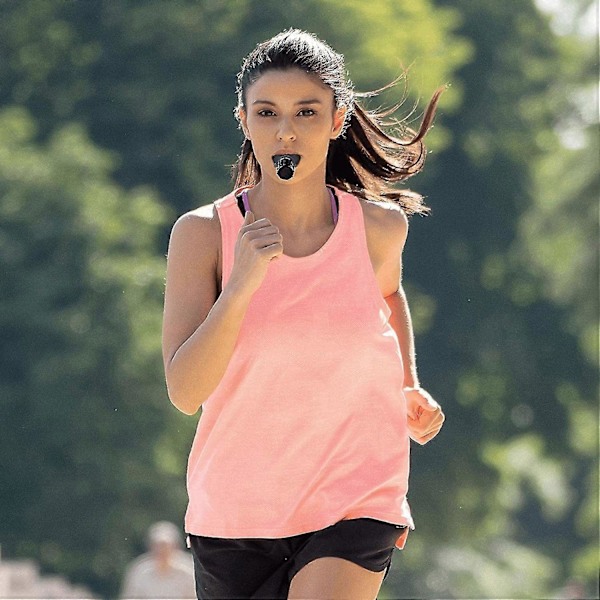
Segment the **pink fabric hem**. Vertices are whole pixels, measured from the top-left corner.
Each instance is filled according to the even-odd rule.
[[[236,528],[235,530],[221,529],[216,530],[197,527],[192,524],[186,524],[186,533],[194,535],[219,538],[235,539],[248,538],[269,538],[276,539],[295,536],[314,531],[318,531],[328,527],[341,520],[334,518],[332,519],[325,519],[319,524],[312,523],[303,525],[296,525],[292,528],[259,529],[253,528]],[[345,520],[364,518],[375,519],[396,525],[405,526],[406,530],[402,532],[397,543],[402,542],[402,546],[395,545],[399,548],[403,548],[409,530],[415,530],[413,520],[405,517],[398,518],[396,515],[368,513],[352,513],[342,518]]]

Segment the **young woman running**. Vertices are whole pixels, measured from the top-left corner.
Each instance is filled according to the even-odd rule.
[[[236,114],[245,137],[236,169],[236,188],[225,197],[181,216],[174,225],[169,246],[163,336],[165,372],[170,399],[179,410],[191,415],[203,409],[189,458],[187,481],[189,500],[185,523],[194,557],[198,598],[286,598],[363,600],[376,597],[390,564],[394,547],[401,548],[413,523],[407,501],[410,437],[422,445],[439,433],[444,417],[440,407],[418,383],[410,315],[401,283],[401,254],[407,235],[407,214],[427,212],[420,196],[390,186],[421,170],[425,154],[421,141],[431,123],[441,89],[432,98],[418,133],[397,138],[384,132],[380,117],[361,108],[347,79],[343,57],[309,33],[290,29],[261,44],[245,59],[239,76]]]

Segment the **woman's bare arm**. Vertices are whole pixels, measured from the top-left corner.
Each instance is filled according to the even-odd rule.
[[[402,286],[402,255],[408,234],[408,220],[403,210],[398,205],[368,203],[365,207],[365,221],[369,251],[381,292],[391,310],[390,323],[397,336],[403,361],[405,387],[415,387],[419,385],[417,375],[414,338],[411,316],[406,296]]]
[[[194,414],[220,381],[230,360],[246,309],[248,300],[226,291],[217,298],[217,264],[219,235],[218,224],[197,211],[183,216],[174,225],[171,235],[168,254],[163,323],[163,358],[169,398],[178,409],[187,414]]]
[[[370,218],[365,219],[369,249],[380,289],[391,311],[389,322],[397,336],[403,361],[404,391],[407,402],[408,425],[411,438],[421,444],[425,444],[437,434],[441,428],[445,418],[440,406],[427,391],[420,387],[417,374],[414,336],[410,311],[406,295],[402,286],[402,254],[408,232],[408,222],[405,214],[401,209],[394,207],[383,210],[382,206],[377,211],[371,207]]]
[[[177,221],[172,230],[168,254],[163,325],[163,357],[168,393],[173,404],[185,414],[194,414],[215,389],[224,375],[234,350],[244,316],[252,296],[263,280],[270,260],[282,251],[281,238],[278,231],[265,218],[255,222],[251,212],[247,213],[236,244],[234,266],[228,283],[219,295],[217,281],[217,263],[221,239],[218,219],[211,205],[186,214]]]
[[[408,303],[402,284],[400,283],[397,291],[385,297],[386,302],[391,310],[391,313],[389,321],[397,336],[403,360],[404,382],[405,387],[415,388],[419,386],[416,364],[416,358],[413,327],[412,320]]]

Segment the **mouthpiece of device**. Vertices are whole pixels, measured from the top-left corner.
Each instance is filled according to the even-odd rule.
[[[292,178],[301,157],[297,154],[280,154],[272,156],[273,163],[278,177],[284,180],[288,180]]]

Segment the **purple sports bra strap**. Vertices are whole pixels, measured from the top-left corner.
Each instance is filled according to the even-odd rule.
[[[242,198],[244,206],[244,211],[245,213],[251,210],[250,209],[248,198],[248,194],[246,189],[245,188],[242,192]]]
[[[337,224],[338,218],[338,211],[337,206],[335,201],[335,197],[330,187],[326,187],[329,193],[331,205],[334,224]],[[245,211],[247,213],[250,209],[247,189],[242,190],[242,199]]]

